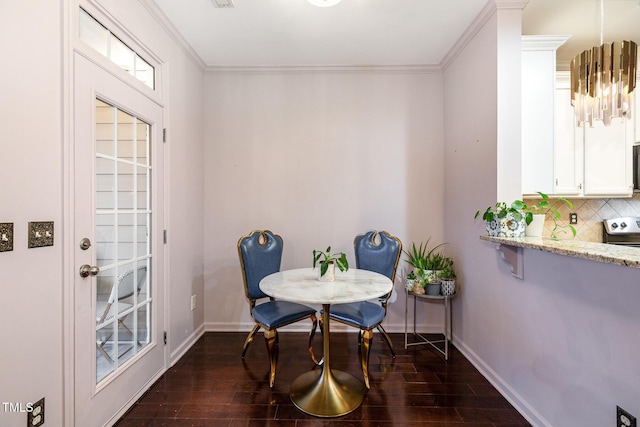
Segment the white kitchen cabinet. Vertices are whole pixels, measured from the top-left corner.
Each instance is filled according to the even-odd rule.
[[[552,178],[554,182],[554,188],[547,194],[555,194],[567,196],[578,196],[582,194],[584,170],[583,165],[584,154],[583,131],[575,125],[574,108],[570,103],[571,99],[569,72],[557,72],[557,77],[555,95],[555,124],[553,165],[554,170]]]
[[[522,36],[522,190],[523,194],[534,194],[539,191],[549,194],[554,192],[554,116],[556,71],[556,50],[567,40],[569,36]]]
[[[609,127],[604,126],[602,122],[594,122],[593,127],[584,126],[584,196],[632,196],[633,192],[632,157],[633,133],[633,121],[619,118],[613,119]]]
[[[555,187],[552,194],[560,196],[583,197],[631,197],[633,192],[632,163],[632,152],[634,124],[632,120],[622,119],[613,119],[610,126],[605,126],[599,121],[594,121],[593,128],[588,125],[576,126],[573,108],[570,103],[570,95],[569,72],[558,72],[556,87],[556,113],[554,163],[554,179]]]

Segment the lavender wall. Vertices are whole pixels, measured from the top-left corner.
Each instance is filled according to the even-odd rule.
[[[499,97],[506,73],[495,54],[498,45],[498,57],[520,55],[501,45],[500,40],[520,24],[512,10],[499,9],[444,72],[445,121],[445,239],[452,243],[461,273],[462,289],[454,304],[453,341],[466,355],[534,425],[551,426],[599,427],[614,424],[616,404],[635,414],[640,414],[640,388],[633,383],[640,375],[640,366],[634,356],[640,353],[640,312],[635,307],[640,298],[640,270],[615,266],[531,250],[524,250],[524,281],[511,277],[509,266],[497,254],[493,244],[478,240],[485,224],[472,219],[474,211],[509,197],[499,194],[500,180],[520,179],[509,158],[501,155],[500,145],[519,142],[501,139],[501,135],[514,131],[498,129],[514,125],[501,115],[496,116],[494,105],[510,101]],[[480,99],[486,108],[472,108]],[[505,103],[497,111],[510,107]],[[510,108],[520,109],[515,102]],[[462,126],[459,117],[465,117]]]
[[[209,72],[206,79],[205,218],[205,263],[206,323],[209,330],[250,330],[251,321],[244,293],[236,246],[239,238],[255,229],[266,228],[283,235],[285,243],[282,268],[311,267],[313,249],[332,248],[346,253],[353,264],[353,239],[356,234],[372,229],[387,230],[407,244],[433,236],[434,243],[443,239],[443,122],[441,73],[429,71],[369,69],[343,70],[308,69],[304,70]],[[403,295],[392,305],[386,323],[391,329],[404,330],[404,299]],[[397,289],[403,293],[403,285],[399,282]],[[426,318],[441,323],[441,318]]]

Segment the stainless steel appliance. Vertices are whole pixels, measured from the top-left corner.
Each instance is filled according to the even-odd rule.
[[[640,217],[621,217],[603,221],[603,239],[604,243],[640,247]]]

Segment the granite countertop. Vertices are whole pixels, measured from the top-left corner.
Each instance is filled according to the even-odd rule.
[[[483,240],[510,246],[534,249],[557,254],[624,266],[640,269],[640,248],[620,245],[616,245],[575,240],[556,240],[547,238],[533,237],[514,238],[498,237],[483,235],[479,237]]]

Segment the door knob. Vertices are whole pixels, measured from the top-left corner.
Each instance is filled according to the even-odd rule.
[[[101,269],[97,266],[91,266],[87,264],[80,266],[80,270],[79,273],[81,277],[85,278],[89,276],[89,275],[94,276],[98,274],[100,270]]]

